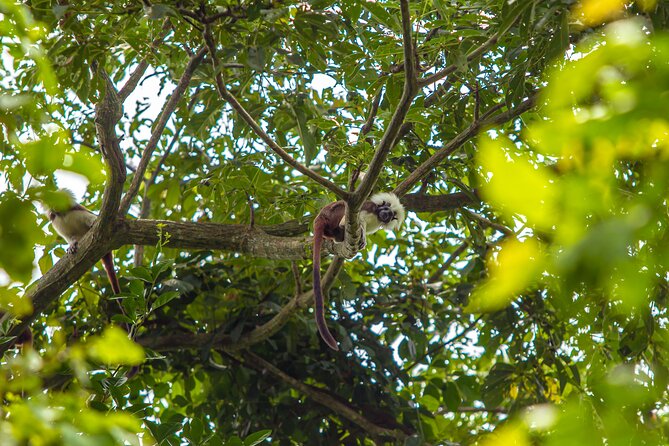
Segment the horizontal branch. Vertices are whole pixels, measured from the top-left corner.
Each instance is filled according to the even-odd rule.
[[[43,312],[70,286],[90,269],[105,254],[124,245],[146,245],[155,246],[160,241],[160,233],[164,237],[169,235],[167,246],[187,250],[191,249],[218,250],[271,259],[305,260],[311,258],[311,237],[297,237],[308,231],[309,225],[305,220],[294,220],[279,225],[250,227],[246,225],[191,222],[178,222],[155,220],[135,220],[117,219],[113,225],[107,225],[103,231],[91,231],[80,241],[78,254],[64,256],[31,287],[25,297],[33,303],[33,312],[12,328],[10,335],[15,336],[23,331],[37,315]],[[251,346],[268,338],[280,330],[298,309],[309,304],[313,298],[312,290],[299,295],[282,308],[271,320],[243,336],[236,342],[222,335],[216,338],[231,351]],[[185,348],[201,347],[212,341],[212,334],[173,334],[161,339],[147,340],[146,346],[158,350],[168,347]],[[443,210],[464,202],[458,193],[437,197],[406,197],[409,210],[418,210],[422,206],[434,206],[433,201],[441,203]],[[323,278],[323,286],[325,290],[332,284],[336,275],[343,265],[343,259],[336,257]],[[327,239],[322,248],[324,254],[334,254],[335,244]],[[0,353],[7,349],[6,345],[0,347]]]
[[[310,257],[310,239],[304,238],[282,237],[268,234],[261,227],[253,228],[247,225],[188,222],[179,222],[156,220],[119,220],[113,241],[114,248],[129,244],[154,246],[158,244],[162,233],[163,238],[169,236],[166,246],[190,250],[219,250],[239,253],[257,257],[272,259],[290,259],[295,260],[306,259]]]
[[[412,194],[407,194],[402,197],[401,201],[407,210],[418,212],[436,212],[461,208],[468,205],[475,205],[480,201],[476,191],[472,193],[464,192],[459,192],[450,194],[438,195],[426,195],[418,193]]]

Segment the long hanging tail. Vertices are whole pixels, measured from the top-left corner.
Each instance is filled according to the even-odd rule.
[[[335,339],[328,329],[325,318],[324,311],[324,300],[322,291],[320,271],[320,266],[321,246],[323,238],[323,230],[322,225],[317,222],[314,226],[313,257],[313,288],[315,304],[315,318],[320,335],[327,345],[334,350],[339,350]]]
[[[102,257],[102,263],[107,275],[114,294],[120,294],[120,287],[114,268],[113,256],[111,252],[109,252]]]
[[[103,256],[101,260],[107,275],[114,294],[120,294],[120,286],[115,272],[112,251]],[[129,379],[135,376],[139,370],[139,366],[133,366],[125,375],[126,379]],[[122,315],[126,315],[124,308],[119,299],[118,304]],[[126,332],[130,333],[131,329],[130,325],[128,323],[124,323]]]

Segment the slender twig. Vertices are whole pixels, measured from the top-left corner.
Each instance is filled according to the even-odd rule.
[[[400,196],[405,194],[418,182],[429,173],[447,157],[473,137],[477,135],[480,129],[487,127],[504,123],[519,116],[533,107],[535,102],[535,94],[534,94],[514,108],[494,116],[488,117],[484,114],[481,120],[473,122],[464,130],[443,147],[415,169],[402,183],[395,188],[394,193]]]
[[[367,119],[360,131],[359,138],[365,137],[369,133],[373,127],[374,121],[378,112],[378,110],[383,94],[383,88],[379,88],[379,90],[375,96],[372,102],[369,114]]]
[[[151,201],[148,197],[150,188],[155,182],[167,158],[168,157],[177,141],[184,126],[180,126],[173,136],[164,153],[159,160],[150,177],[145,181],[143,194],[140,211],[137,218],[144,219],[149,217],[151,209]],[[144,245],[134,245],[134,257],[133,262],[136,267],[143,265],[144,251]]]
[[[446,93],[453,85],[452,83],[447,80],[442,83],[428,96],[424,100],[424,104],[425,108],[428,108],[435,104],[438,100],[442,98]]]
[[[433,356],[437,351],[444,349],[448,346],[454,343],[463,337],[477,325],[484,316],[480,316],[469,324],[458,334],[443,343],[437,343],[431,348],[426,351],[426,353],[417,358],[413,363],[404,368],[404,372],[408,373],[412,369],[419,364],[426,358],[429,356]]]
[[[465,209],[461,209],[461,212],[466,215],[482,224],[483,226],[492,228],[497,230],[508,236],[514,234],[513,230],[501,224],[492,221],[487,218],[473,212],[469,211]]]
[[[72,138],[71,143],[74,144],[81,145],[97,151],[99,149],[91,143],[74,139],[75,138]]]
[[[241,337],[237,342],[223,341],[224,348],[229,351],[238,351],[249,347],[265,340],[277,333],[288,321],[299,308],[305,306],[313,301],[313,289],[292,299],[269,321],[261,326],[257,327],[247,334]],[[323,277],[322,280],[323,291],[326,295],[329,288],[333,283],[344,263],[343,259],[339,257],[335,257]]]
[[[234,96],[227,89],[224,83],[220,72],[218,69],[219,65],[216,53],[216,44],[208,24],[204,32],[204,36],[207,47],[214,66],[215,78],[215,83],[219,94],[238,114],[249,126],[259,138],[265,142],[281,159],[301,173],[307,176],[331,191],[338,197],[344,199],[348,199],[349,193],[335,184],[300,163],[289,154],[274,141],[260,126],[255,120]]]
[[[422,88],[440,80],[457,71],[458,65],[453,64],[425,78],[418,81],[419,88]],[[467,62],[471,62],[497,43],[501,33],[497,32],[491,36],[488,40],[472,51],[466,58]]]
[[[250,215],[249,226],[250,229],[253,229],[255,225],[255,212],[253,199],[251,195],[247,192],[246,195],[249,208]]]
[[[480,93],[479,95],[480,86],[478,80],[476,81],[475,90],[475,105],[474,116],[474,120],[477,121],[480,119]]]
[[[507,26],[499,30],[495,33],[486,41],[467,55],[466,59],[468,63],[472,62],[497,43],[500,37],[508,31],[516,22],[524,10],[522,7],[518,11],[516,17],[508,22]],[[457,71],[458,67],[457,65],[453,64],[425,78],[418,81],[419,88],[422,88],[435,82]]]
[[[167,123],[188,86],[196,68],[200,63],[206,52],[206,48],[202,46],[189,61],[175,89],[170,96],[156,121],[150,138],[144,150],[131,184],[121,203],[120,214],[126,214],[131,204],[139,189],[140,184],[144,178],[144,174],[147,168],[153,153],[161,137]]]
[[[499,407],[494,408],[463,406],[453,410],[441,407],[437,411],[438,414],[451,413],[483,413],[506,414],[509,412],[507,409]]]
[[[122,103],[124,102],[130,94],[134,91],[149,65],[147,56],[139,62],[139,63],[119,92],[119,97]],[[155,49],[161,44],[171,28],[171,24],[168,18],[166,18],[163,24],[162,31],[158,37],[152,41],[150,48]]]
[[[159,160],[152,172],[151,176],[145,181],[142,202],[142,206],[139,214],[139,218],[148,218],[150,210],[150,201],[148,198],[149,189],[154,185],[157,178],[161,171],[166,160],[171,153],[183,130],[186,125],[181,125],[176,130],[164,153]],[[198,89],[193,95],[188,105],[187,110],[190,112],[197,100],[197,97],[200,90]]]
[[[166,160],[171,153],[173,149],[180,137],[184,126],[184,124],[177,129],[172,138],[158,162],[153,170],[151,175],[146,181],[144,186],[145,188],[143,196],[143,200],[147,198],[148,193],[148,189],[154,184],[163,167]],[[140,214],[141,218],[146,218],[149,216]]]
[[[77,145],[81,145],[89,148],[93,150],[97,151],[100,150],[96,146],[91,143],[90,143],[83,141],[77,140],[73,138],[71,141],[72,144]],[[126,162],[125,163],[125,168],[131,172],[135,172],[136,168]]]
[[[450,267],[453,263],[465,250],[468,246],[468,242],[464,241],[453,251],[443,265],[428,278],[428,283],[434,283],[440,281],[441,277]]]
[[[302,282],[300,274],[299,268],[296,261],[291,261],[291,268],[293,275],[295,283],[295,296],[298,296],[302,294]]]

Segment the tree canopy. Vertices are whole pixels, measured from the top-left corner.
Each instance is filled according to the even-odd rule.
[[[0,168],[0,437],[6,445],[247,445],[265,444],[544,445],[657,445],[669,443],[668,235],[669,140],[669,4],[653,0],[381,0],[222,0],[143,2],[0,0]],[[331,351],[318,336],[313,316],[311,222],[322,206],[339,199],[347,202],[346,239],[324,245],[326,317],[341,350]],[[98,214],[97,221],[72,255],[50,225],[44,209],[64,206],[63,185],[75,173],[84,205]],[[374,191],[396,192],[410,214],[398,231],[373,233],[360,253],[356,219],[362,202]],[[114,295],[98,260],[113,249],[122,293]],[[28,329],[35,338],[22,344]]]

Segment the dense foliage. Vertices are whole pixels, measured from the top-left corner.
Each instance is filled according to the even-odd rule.
[[[669,443],[669,377],[667,197],[669,180],[669,4],[652,0],[501,0],[363,1],[232,0],[137,2],[0,0],[0,167],[1,352],[0,367],[0,437],[6,445],[198,444],[202,445],[313,444],[651,445]],[[398,192],[410,213],[399,232],[372,234],[365,250],[350,261],[332,260],[327,319],[341,349],[334,353],[319,339],[312,313],[309,222],[323,205],[373,184],[375,190]],[[72,178],[76,173],[86,207],[100,211],[100,221],[75,255],[67,253],[43,211],[64,199],[56,190]],[[113,247],[123,293],[114,297],[97,259]],[[15,342],[28,326],[36,337],[32,348]]]

